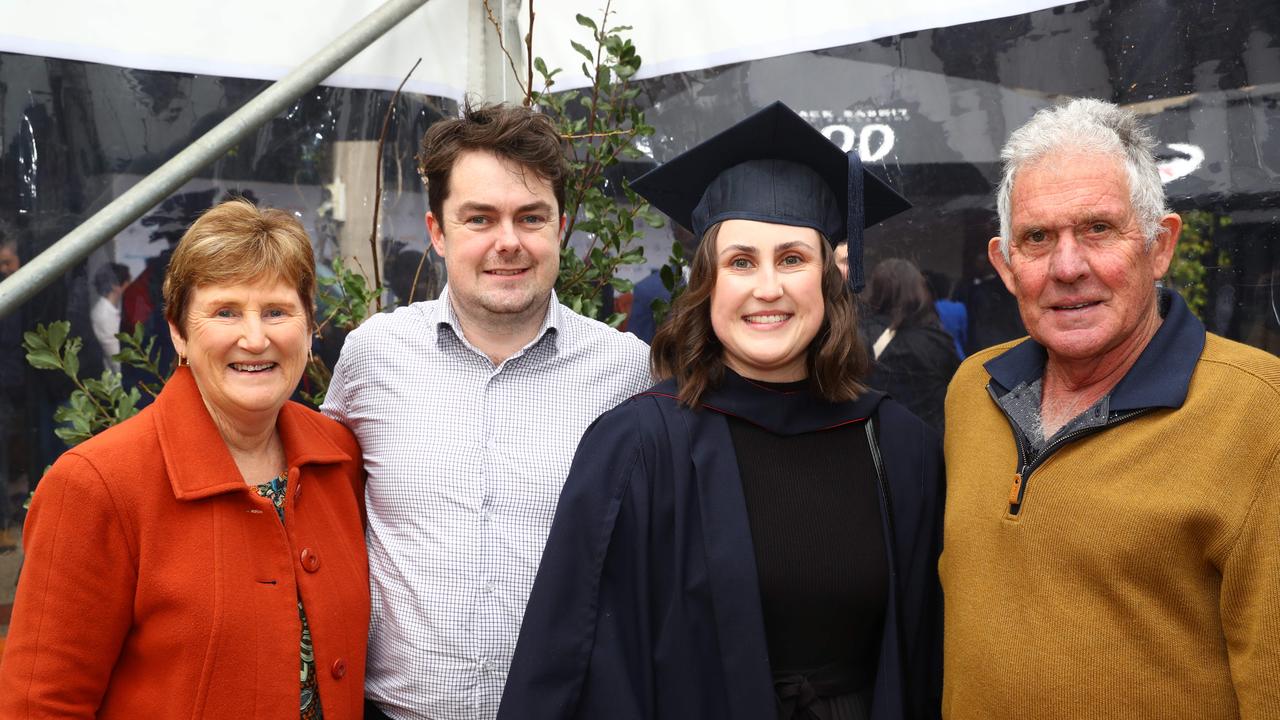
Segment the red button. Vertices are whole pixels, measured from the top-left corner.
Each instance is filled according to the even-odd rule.
[[[346,662],[341,658],[334,661],[331,666],[331,674],[334,679],[342,679],[346,673]]]
[[[304,548],[301,552],[300,557],[301,563],[305,571],[312,573],[318,571],[320,564],[320,560],[317,554],[310,548]]]

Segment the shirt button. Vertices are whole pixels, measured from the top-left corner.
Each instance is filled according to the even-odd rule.
[[[317,572],[320,566],[320,560],[317,553],[310,548],[304,548],[300,554],[300,559],[302,566],[307,572],[312,573]]]
[[[331,668],[331,674],[334,679],[342,679],[346,673],[346,665],[345,660],[339,658],[332,663]]]

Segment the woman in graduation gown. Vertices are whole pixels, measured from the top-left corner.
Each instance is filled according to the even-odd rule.
[[[940,444],[935,433],[901,406],[861,384],[868,368],[852,305],[828,244],[849,235],[852,284],[861,289],[861,229],[907,207],[905,201],[783,105],[778,102],[636,181],[636,190],[701,238],[688,285],[652,344],[654,373],[667,379],[602,416],[584,435],[567,480],[522,626],[499,715],[500,720],[602,719],[889,719],[938,717],[940,594],[936,573],[943,494]]]

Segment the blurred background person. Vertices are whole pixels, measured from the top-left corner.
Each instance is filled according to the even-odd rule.
[[[968,319],[967,310],[963,303],[950,299],[954,284],[951,278],[940,272],[929,270],[921,270],[943,329],[951,335],[954,341],[958,357],[962,360],[967,356],[964,347],[967,341]]]
[[[867,315],[862,328],[874,358],[874,368],[867,382],[873,387],[885,391],[938,431],[942,431],[946,388],[960,362],[953,338],[942,328],[924,277],[912,261],[899,258],[882,260],[872,273],[865,296]]]
[[[361,718],[369,607],[367,562],[362,525],[363,472],[356,440],[343,426],[289,400],[306,364],[314,318],[315,267],[310,239],[292,215],[233,200],[206,213],[188,230],[173,252],[163,284],[164,313],[180,364],[154,402],[137,415],[64,453],[38,485],[24,531],[25,560],[0,669],[0,717],[118,718],[247,717]]]
[[[120,372],[120,363],[112,358],[120,351],[120,342],[116,335],[120,330],[121,300],[124,289],[130,281],[130,273],[128,267],[119,263],[111,262],[102,266],[94,273],[93,284],[97,299],[90,310],[90,317],[94,334],[102,350],[104,365],[114,372]]]
[[[984,250],[974,257],[972,267],[976,269],[972,277],[960,282],[953,299],[965,305],[967,316],[967,340],[964,348],[966,356],[991,346],[1027,335],[1019,312],[1016,300],[997,275]]]
[[[0,552],[16,545],[17,516],[27,491],[27,479],[20,453],[22,423],[19,416],[24,404],[25,353],[22,347],[23,327],[23,313],[21,307],[0,318]],[[0,281],[8,277],[22,265],[18,248],[17,235],[9,225],[0,222]]]
[[[667,289],[661,277],[661,267],[635,285],[630,312],[625,330],[634,334],[646,343],[651,343],[659,325],[655,320],[652,306],[655,301],[660,299],[670,303],[672,292]],[[689,263],[697,247],[697,239],[689,230],[672,223],[674,242],[679,243],[684,251],[683,256]],[[684,270],[684,276],[676,280],[681,286],[687,282],[688,268],[686,263]]]
[[[5,226],[0,228],[0,279],[6,278],[21,267],[22,262],[18,250],[17,237]]]

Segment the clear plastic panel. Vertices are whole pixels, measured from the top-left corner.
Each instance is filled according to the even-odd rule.
[[[987,241],[997,232],[993,193],[1001,144],[1034,112],[1066,95],[1099,97],[1131,107],[1149,117],[1160,143],[1168,198],[1187,223],[1176,279],[1211,331],[1280,353],[1280,112],[1280,5],[1270,0],[1148,2],[1084,2],[997,20],[918,32],[828,50],[793,54],[642,81],[649,120],[659,131],[645,146],[661,162],[775,100],[785,101],[843,147],[857,150],[916,205],[912,210],[868,231],[867,265],[899,255],[943,276],[951,294],[969,303],[972,345],[984,345],[1020,333],[1015,309],[984,258]],[[297,213],[314,240],[322,269],[338,254],[372,260],[373,177],[383,179],[382,223],[376,251],[391,293],[404,295],[427,245],[422,219],[427,202],[414,168],[415,147],[429,122],[457,111],[453,101],[402,94],[377,168],[377,143],[391,93],[319,87],[201,172],[174,197],[117,236],[14,315],[0,320],[0,524],[18,519],[28,489],[65,446],[53,434],[52,412],[72,389],[60,374],[28,368],[20,348],[21,333],[36,323],[66,318],[85,341],[82,376],[100,372],[105,358],[94,337],[94,308],[114,291],[112,262],[123,266],[132,286],[119,294],[123,322],[145,318],[154,332],[164,333],[155,299],[165,251],[197,212],[233,192]],[[146,71],[0,52],[0,233],[0,274],[40,252],[266,87],[266,82]],[[637,281],[665,259],[672,232],[665,228],[646,237],[648,265],[627,271]],[[437,293],[444,273],[430,262],[414,297]],[[635,162],[624,169],[632,177],[653,165]],[[336,356],[340,337],[321,350]]]

